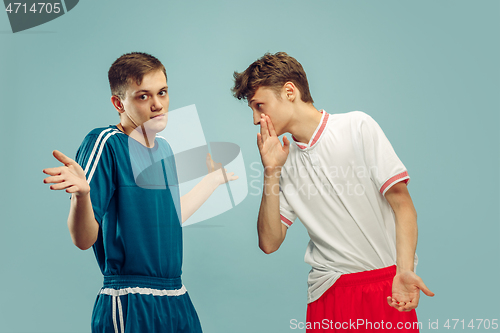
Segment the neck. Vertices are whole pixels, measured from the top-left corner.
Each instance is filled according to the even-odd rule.
[[[144,124],[137,127],[127,126],[120,123],[116,125],[123,133],[131,137],[143,145],[149,148],[154,148],[156,134],[155,132],[149,131],[145,128]]]
[[[300,142],[304,143],[308,143],[314,133],[320,122],[322,117],[322,113],[317,110],[312,104],[306,104],[299,107],[294,110],[293,116],[288,125],[285,131],[292,134],[294,138]]]

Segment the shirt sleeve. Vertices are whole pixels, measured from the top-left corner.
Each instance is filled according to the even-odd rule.
[[[108,142],[109,134],[102,133],[101,135],[90,134],[86,136],[76,154],[76,161],[84,170],[87,181],[90,186],[90,196],[95,218],[101,226],[102,219],[106,212],[116,187],[115,182],[115,161],[111,144]]]
[[[287,228],[291,226],[297,217],[295,213],[287,200],[287,187],[288,186],[284,185],[282,179],[280,179],[280,184],[279,191],[280,189],[279,197],[280,209],[280,213],[281,221]],[[289,196],[291,194],[289,193],[288,193]]]
[[[410,178],[405,167],[395,152],[391,144],[376,121],[365,113],[359,112],[361,117],[360,126],[360,131],[362,146],[361,148],[363,152],[366,165],[369,170],[370,177],[377,187],[382,196],[395,184],[402,181],[408,184]]]

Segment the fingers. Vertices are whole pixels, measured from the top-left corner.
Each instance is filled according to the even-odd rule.
[[[52,190],[61,190],[66,189],[73,186],[74,188],[74,184],[73,183],[69,183],[65,181],[58,183],[50,186],[49,188]]]
[[[53,156],[58,160],[65,165],[71,165],[77,162],[75,162],[75,161],[65,155],[61,152],[56,150],[53,151]]]
[[[413,300],[409,302],[401,302],[398,304],[399,306],[398,310],[402,312],[403,311],[407,312],[412,310],[416,308],[418,304],[418,300],[416,301]]]
[[[60,175],[56,175],[58,176],[53,176],[47,177],[42,181],[46,184],[53,183],[60,183],[64,181],[64,177]]]
[[[211,157],[211,154],[210,157],[210,162],[211,170],[213,171],[217,170],[216,165],[216,164]]]
[[[75,185],[68,187],[66,190],[67,193],[76,193],[81,189],[77,186],[73,186]]]
[[[49,168],[43,169],[43,172],[52,176],[60,175],[65,168],[67,168],[64,166],[59,167]]]
[[[267,126],[268,126],[270,136],[277,136],[276,132],[274,128],[274,126],[269,116],[266,115]]]
[[[227,172],[227,171],[224,167],[223,169],[222,163],[215,163],[211,160],[211,156],[210,158],[212,166],[212,170],[209,169],[209,174],[213,174],[212,173],[218,177],[222,175],[221,183],[227,183],[228,181],[232,181],[238,179],[239,177],[234,175],[234,172]],[[208,153],[207,158],[207,162],[208,164],[209,155]],[[220,170],[220,173],[215,173],[213,172]]]
[[[257,143],[259,150],[260,151],[261,151],[263,146],[262,137],[261,133],[257,133]]]
[[[387,299],[388,305],[396,309],[401,312],[406,312],[410,311],[414,309],[418,306],[418,297],[407,302],[399,301],[396,299],[388,295]]]
[[[404,309],[405,303],[403,302],[398,302],[393,298],[389,296],[388,298],[387,296],[387,301],[389,305],[390,306],[401,312],[405,310]]]
[[[269,131],[267,122],[266,117],[264,114],[261,114],[260,127],[260,133],[262,137],[262,142],[265,142],[269,136]]]
[[[399,304],[400,306],[401,307],[397,310],[403,312],[408,312],[416,308],[419,302],[415,303],[412,301],[413,302],[409,302],[403,305]]]
[[[208,154],[207,152],[206,163],[208,171],[208,173],[211,173],[213,170],[213,163],[214,163],[209,152]]]
[[[52,176],[55,176],[61,174],[65,168],[66,169],[69,166],[78,166],[78,164],[73,160],[62,153],[56,150],[53,151],[53,156],[59,161],[65,165],[63,166],[43,169],[43,172]]]
[[[80,184],[76,184],[71,181],[62,181],[48,187],[52,190],[66,190],[67,193],[75,193],[77,194],[88,193],[88,190],[86,190],[84,185]]]
[[[235,172],[230,172],[232,173],[226,173],[226,175],[227,179],[233,181],[231,180],[235,180],[239,178],[239,176],[235,176],[234,173]]]
[[[286,154],[290,153],[289,152],[290,142],[286,136],[283,136],[283,149]]]
[[[398,305],[392,297],[388,296],[387,298],[387,302],[389,306],[397,308]]]

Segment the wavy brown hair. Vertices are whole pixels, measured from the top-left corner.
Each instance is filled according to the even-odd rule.
[[[274,90],[278,97],[282,88],[286,82],[292,82],[300,91],[302,101],[308,103],[314,103],[310,93],[306,74],[301,64],[294,58],[283,52],[279,52],[275,54],[267,53],[262,57],[254,62],[244,71],[240,73],[234,71],[234,86],[231,90],[235,98],[239,99],[250,100],[253,96],[258,88],[262,86],[268,87]]]

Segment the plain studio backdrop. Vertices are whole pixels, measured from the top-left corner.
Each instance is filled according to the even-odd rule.
[[[308,265],[302,262],[309,235],[298,220],[289,230],[285,241],[278,252],[266,256],[257,247],[256,219],[260,202],[261,170],[251,109],[231,96],[232,72],[241,71],[266,52],[285,51],[300,61],[306,70],[316,107],[333,114],[359,110],[370,114],[382,127],[411,176],[409,188],[418,213],[419,239],[417,251],[420,261],[417,272],[436,295],[434,299],[422,296],[417,313],[424,330],[437,320],[441,332],[447,320],[459,319],[455,332],[475,320],[475,331],[491,331],[476,327],[480,319],[500,319],[499,294],[499,69],[500,5],[499,1],[385,1],[111,1],[80,1],[71,11],[48,23],[13,34],[6,13],[0,15],[0,51],[1,173],[0,286],[0,332],[89,332],[92,307],[103,280],[92,251],[81,251],[72,244],[66,224],[69,207],[68,194],[50,191],[41,169],[60,165],[50,154],[55,148],[72,157],[90,129],[118,123],[118,116],[111,104],[106,70],[118,56],[135,50],[150,53],[159,58],[167,68],[171,110],[195,104],[207,142],[232,142],[241,148],[249,194],[239,205],[217,216],[184,228],[184,254],[183,277],[206,333],[276,333],[302,331],[293,328],[292,321],[305,322]]]

